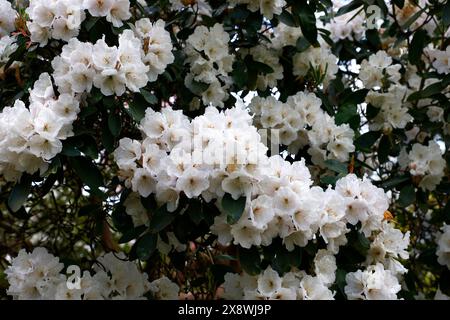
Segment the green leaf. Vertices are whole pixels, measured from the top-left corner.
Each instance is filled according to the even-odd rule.
[[[357,107],[355,104],[343,104],[339,109],[335,116],[335,121],[337,125],[340,125],[344,123],[348,123],[354,118],[352,117],[358,116]]]
[[[427,42],[427,31],[423,29],[421,29],[415,32],[409,48],[408,57],[409,61],[413,64],[416,65],[421,62],[421,58],[423,49],[426,46]]]
[[[446,27],[450,25],[450,1],[447,1],[443,8],[442,15],[442,21]]]
[[[114,138],[111,132],[107,126],[102,126],[102,131],[101,135],[102,143],[106,150],[110,153],[114,151]]]
[[[348,173],[348,169],[346,164],[340,162],[340,161],[333,159],[329,159],[325,161],[325,166],[326,164],[327,168],[338,173],[346,174]]]
[[[337,176],[325,175],[327,176],[321,176],[320,178],[320,182],[325,185],[330,185],[334,186],[339,178],[341,177]]]
[[[309,42],[306,38],[302,37],[299,37],[296,43],[296,47],[298,52],[302,52],[309,48],[311,44]]]
[[[277,271],[282,274],[286,273],[290,270],[292,266],[299,267],[302,259],[302,250],[297,247],[290,253],[284,246],[280,248],[277,248],[275,256],[272,261],[272,267]]]
[[[139,226],[139,227],[128,230],[125,232],[123,234],[119,240],[118,241],[119,244],[126,243],[137,238],[141,234],[146,230],[146,227],[144,226]]]
[[[98,204],[89,204],[80,208],[78,212],[78,216],[91,216],[97,213],[102,209],[100,205]]]
[[[232,77],[235,84],[237,86],[241,88],[245,87],[248,81],[248,75],[247,68],[246,64],[242,61],[238,60],[233,65]]]
[[[421,99],[428,98],[434,95],[439,94],[450,84],[450,75],[447,75],[439,82],[434,83],[428,86],[424,89],[420,91],[415,92],[409,96],[407,100],[409,101],[413,101]]]
[[[227,193],[223,196],[221,204],[223,208],[227,215],[227,219],[228,223],[233,224],[237,222],[241,217],[244,211],[246,203],[246,197],[241,197],[237,200],[233,199],[231,195]]]
[[[84,134],[86,135],[79,136],[78,139],[80,142],[79,150],[85,154],[86,155],[93,159],[97,159],[98,158],[99,150],[98,152],[97,144],[93,136]]]
[[[152,216],[150,222],[150,229],[152,233],[157,233],[161,231],[165,228],[172,223],[176,216],[174,213],[167,212],[167,208],[165,204],[164,206],[160,207]]]
[[[149,91],[144,89],[141,89],[140,92],[144,98],[149,104],[154,105],[158,103],[158,100],[156,96]]]
[[[126,213],[126,210],[124,206],[120,205],[119,205],[114,208],[114,209],[112,213],[112,219],[114,227],[122,233],[125,233],[134,228],[133,222],[131,216]]]
[[[316,26],[316,20],[314,10],[312,10],[309,4],[304,0],[302,0],[295,3],[293,7],[293,12],[298,15],[301,29],[304,36],[311,44],[315,45],[317,42],[317,38],[318,34]]]
[[[147,103],[143,97],[139,95],[135,95],[135,97],[133,101],[129,103],[129,107],[126,109],[133,119],[138,123],[144,118],[146,109],[147,109]]]
[[[24,174],[14,187],[11,192],[8,199],[8,206],[13,212],[17,212],[22,206],[26,201],[30,193],[31,189],[31,183],[32,181],[30,175]]]
[[[268,65],[261,62],[257,61],[254,60],[250,66],[248,67],[251,69],[253,69],[264,75],[267,74],[273,73],[274,71],[274,69]]]
[[[100,18],[101,17],[94,17],[90,16],[85,20],[84,25],[87,31],[90,31],[94,26]]]
[[[380,163],[381,164],[385,163],[388,159],[389,154],[391,149],[391,143],[388,135],[383,135],[380,140],[378,147],[378,159]]]
[[[119,115],[117,113],[111,112],[108,116],[108,127],[112,134],[116,137],[120,135],[121,129],[121,119]]]
[[[366,238],[364,234],[360,232],[358,232],[357,239],[357,241],[352,242],[353,247],[363,256],[366,256],[368,251],[370,247],[370,241]]]
[[[450,296],[450,271],[448,268],[444,268],[444,269],[441,275],[440,274],[439,287],[443,293]]]
[[[91,161],[84,157],[72,157],[68,159],[70,165],[75,172],[86,185],[95,190],[104,185],[103,177],[100,171],[95,164]]]
[[[72,143],[68,140],[67,140],[63,142],[63,147],[61,153],[61,154],[65,155],[69,157],[81,156],[81,151]]]
[[[283,10],[281,14],[278,17],[279,20],[286,25],[292,27],[298,27],[298,25],[295,19],[289,11]]]
[[[401,189],[400,194],[398,201],[398,204],[403,207],[405,207],[415,202],[416,198],[416,195],[414,186],[410,185],[407,185]]]
[[[402,9],[404,5],[405,0],[393,0],[393,2],[398,8]]]
[[[427,6],[425,6],[420,10],[418,11],[408,19],[404,24],[400,26],[404,29],[407,29],[423,14],[427,8]]]
[[[137,241],[136,246],[136,251],[137,257],[141,260],[145,261],[149,259],[152,255],[156,248],[158,239],[157,234],[149,233],[148,233],[144,235]]]
[[[238,255],[239,261],[243,270],[247,273],[251,275],[256,275],[260,273],[261,269],[261,257],[257,247],[253,245],[250,249],[246,249],[241,247],[239,247]]]
[[[402,183],[410,180],[411,179],[407,176],[398,176],[389,179],[381,183],[380,186],[386,189],[389,189],[394,187]]]
[[[356,105],[365,102],[366,94],[367,96],[368,90],[366,89],[359,89],[361,90],[354,91],[350,91],[342,97],[341,98],[341,103],[344,104],[352,104]]]
[[[370,151],[371,148],[375,143],[381,135],[381,131],[370,131],[365,133],[359,137],[355,140],[355,147],[359,150],[366,151]]]
[[[339,8],[338,12],[337,12],[336,16],[340,16],[344,14],[352,11],[364,5],[363,1],[355,0]]]
[[[219,255],[215,256],[215,259],[220,260],[230,261],[234,261],[238,259],[236,257],[224,254],[221,255]]]
[[[186,210],[186,214],[188,214],[191,219],[195,224],[195,225],[199,225],[199,224],[204,218],[204,214],[202,205],[200,201],[192,201],[189,205],[188,209]]]
[[[201,96],[203,92],[204,92],[209,88],[210,84],[205,83],[193,80],[191,84],[190,89],[193,93],[199,96]]]

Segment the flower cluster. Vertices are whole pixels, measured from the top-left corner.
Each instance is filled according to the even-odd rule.
[[[228,98],[228,94],[227,90],[232,82],[232,78],[227,74],[232,71],[232,67],[234,59],[234,55],[229,54],[228,44],[230,40],[228,33],[224,31],[222,24],[216,24],[210,28],[203,26],[197,27],[194,32],[187,40],[187,44],[185,51],[188,57],[184,62],[190,65],[190,71],[185,80],[185,85],[193,92],[201,96],[202,100],[205,105],[211,105],[222,108],[224,106],[223,102]],[[200,82],[207,85],[207,89],[200,92],[196,89],[196,84]]]
[[[264,91],[268,88],[273,88],[277,86],[277,81],[283,79],[283,67],[279,61],[279,52],[275,49],[266,46],[261,44],[257,46],[253,47],[248,50],[248,54],[252,56],[253,60],[262,63],[271,68],[274,72],[266,73],[259,73],[256,80],[256,88],[261,91]]]
[[[8,292],[14,299],[23,300],[81,300],[128,299],[143,299],[146,292],[151,292],[156,299],[177,299],[179,287],[165,276],[150,283],[147,274],[141,273],[135,263],[126,260],[123,253],[118,254],[108,253],[103,255],[98,258],[92,269],[93,275],[88,271],[84,271],[80,278],[70,279],[63,273],[64,265],[60,263],[58,258],[49,253],[45,248],[37,247],[31,253],[21,250],[17,257],[13,258],[10,266],[4,271],[10,285]]]
[[[346,39],[353,40],[359,40],[363,37],[365,30],[364,26],[365,16],[361,10],[358,14],[358,10],[353,10],[337,16],[334,16],[324,27],[331,32],[330,36],[333,41],[337,41]],[[333,12],[336,12],[347,3],[343,1],[333,1]]]
[[[305,51],[297,53],[293,56],[293,75],[300,77],[305,77],[312,74],[319,75],[312,78],[318,83],[317,84],[323,83],[326,88],[330,81],[334,79],[338,69],[338,65],[337,63],[338,59],[327,46],[323,45],[319,47],[310,47]]]
[[[408,259],[409,255],[407,250],[410,242],[410,232],[408,231],[404,234],[398,229],[394,228],[392,224],[384,221],[379,232],[374,237],[373,241],[371,242],[367,257],[367,265],[375,263],[380,263],[387,269],[391,271],[395,275],[405,274],[407,271],[398,259]]]
[[[79,110],[79,102],[75,96],[67,93],[56,96],[53,90],[51,79],[47,73],[43,73],[30,92],[30,104],[28,109],[21,100],[16,100],[14,106],[4,108],[0,114],[0,174],[8,181],[18,180],[23,172],[32,174],[40,169],[41,173],[46,170],[49,161],[62,150],[62,141],[72,135],[72,123],[77,117]]]
[[[413,120],[413,117],[408,113],[409,109],[409,104],[406,100],[408,91],[407,87],[400,85],[391,85],[386,92],[369,91],[366,97],[366,102],[371,104],[375,108],[380,109],[375,118],[370,122],[369,126],[371,130],[382,130],[388,134],[393,128],[397,128],[401,129],[405,128],[407,124]]]
[[[399,157],[399,162],[403,169],[408,169],[411,175],[421,177],[419,185],[423,190],[434,190],[445,174],[446,163],[443,157],[439,144],[434,141],[430,141],[427,146],[417,143],[413,145],[411,150],[409,153],[403,148]]]
[[[401,287],[397,278],[390,270],[385,270],[382,264],[378,263],[378,264],[370,266],[364,271],[360,270],[346,274],[346,285],[344,289],[348,299],[353,300],[392,300],[397,298],[397,293],[400,291]]]
[[[174,57],[172,51],[173,48],[169,32],[164,29],[165,23],[162,19],[152,23],[148,18],[144,18],[137,21],[134,28],[135,34],[141,41],[142,62],[149,68],[147,73],[148,79],[151,82],[156,81],[157,77],[165,71],[166,67],[174,61]]]
[[[427,50],[432,62],[432,66],[435,68],[438,73],[443,74],[448,74],[450,71],[450,65],[449,61],[450,57],[450,48],[448,47],[447,46],[446,50],[442,50],[432,49]]]
[[[289,272],[280,277],[278,273],[269,266],[266,270],[257,276],[251,276],[245,273],[241,275],[230,273],[225,274],[225,281],[223,285],[224,291],[223,298],[227,299],[238,300],[242,299],[251,300],[332,300],[335,294],[327,287],[331,284],[323,279],[324,274],[320,273],[315,276],[308,275],[305,271],[295,271]],[[319,253],[323,256],[321,260],[316,261],[316,273],[321,267],[325,267],[329,273],[327,276],[334,281],[336,267],[336,263],[333,255],[322,254],[319,250]],[[320,261],[325,261],[324,257],[327,257],[326,261],[327,265]]]
[[[370,55],[368,60],[364,59],[361,63],[359,77],[367,89],[372,89],[376,87],[383,87],[387,86],[390,82],[395,83],[399,81],[401,76],[399,71],[402,65],[398,64],[392,64],[392,58],[384,51],[380,50],[375,54]]]
[[[438,261],[441,265],[446,266],[450,269],[450,225],[445,224],[442,228],[442,232],[438,234],[437,241],[437,247],[436,254],[438,257]]]
[[[11,54],[16,51],[17,47],[18,47],[16,43],[14,42],[16,41],[15,37],[8,36],[4,36],[0,38],[0,70],[2,69],[3,65],[7,63]]]
[[[75,38],[71,39],[68,44],[63,47],[61,55],[56,57],[52,62],[52,66],[54,70],[53,76],[60,92],[90,92],[93,85],[101,90],[102,94],[106,96],[115,95],[120,96],[125,93],[126,88],[134,92],[139,92],[140,88],[144,87],[148,81],[147,73],[149,69],[141,60],[141,41],[135,37],[131,30],[125,30],[119,37],[119,46],[108,46],[104,39],[100,39],[94,44],[82,42]]]
[[[272,19],[274,15],[278,15],[281,14],[283,8],[286,4],[285,0],[267,0],[263,1],[257,0],[230,0],[230,5],[234,6],[235,5],[246,4],[248,9],[253,12],[259,11],[262,15],[268,19]]]
[[[179,194],[182,190],[188,198],[197,197],[201,195],[207,200],[220,197],[226,192],[231,193],[236,199],[245,194],[246,188],[250,187],[250,182],[260,171],[258,164],[266,158],[265,153],[267,149],[262,143],[255,127],[251,126],[251,118],[245,110],[240,108],[229,109],[224,112],[219,112],[215,107],[208,107],[203,115],[198,117],[191,121],[180,111],[175,111],[169,108],[165,108],[160,112],[156,112],[151,109],[147,109],[145,117],[141,122],[141,130],[143,134],[142,142],[126,138],[119,140],[119,146],[114,153],[115,158],[120,170],[120,177],[125,181],[125,185],[145,198],[152,193],[156,193],[156,199],[162,204],[167,203],[170,211],[176,210],[178,204]]]
[[[206,0],[197,0],[193,1],[179,0],[169,0],[169,1],[171,5],[171,10],[177,12],[184,10],[189,10],[198,11],[198,14],[211,17],[212,13],[212,9],[211,7]]]
[[[341,161],[348,161],[350,153],[355,150],[353,143],[354,131],[346,124],[336,125],[333,118],[323,111],[321,107],[322,102],[314,93],[300,92],[295,95],[288,98],[286,103],[279,102],[273,97],[263,98],[257,97],[253,98],[249,106],[251,112],[255,115],[254,122],[256,126],[266,129],[275,129],[279,130],[279,142],[284,145],[289,146],[289,151],[295,154],[303,147],[308,144],[310,145],[308,152],[311,156],[314,164],[324,166],[324,160],[331,159],[337,159]]]
[[[129,0],[68,0],[52,0],[48,1],[42,0],[32,0],[27,8],[26,11],[31,20],[27,21],[27,26],[31,34],[31,40],[44,46],[48,43],[49,39],[63,40],[67,42],[71,39],[78,36],[81,24],[86,18],[85,8],[93,17],[104,17],[116,27],[123,26],[123,20],[127,20],[131,17]]]
[[[15,30],[15,20],[17,16],[17,12],[13,9],[10,2],[6,0],[0,0],[0,38],[1,38],[5,36],[9,36],[11,32]]]

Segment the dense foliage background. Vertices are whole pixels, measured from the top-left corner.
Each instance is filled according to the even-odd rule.
[[[408,272],[399,272],[391,282],[401,285],[391,296],[380,293],[380,298],[430,299],[450,296],[450,230],[442,227],[450,223],[450,156],[449,49],[450,4],[446,1],[358,0],[343,2],[312,0],[227,1],[181,0],[116,1],[118,15],[93,10],[96,1],[74,1],[64,9],[50,9],[58,1],[10,1],[0,0],[0,113],[0,240],[0,298],[11,298],[7,269],[22,248],[31,253],[35,247],[44,247],[64,264],[64,269],[73,264],[90,271],[96,260],[107,252],[121,252],[120,259],[133,261],[151,282],[165,276],[177,285],[182,297],[205,299],[231,296],[228,272],[277,278],[297,269],[320,277],[317,269],[318,251],[326,249],[333,257],[323,268],[336,266],[326,286],[336,300],[350,298],[348,275],[375,265],[378,249],[390,253],[386,241],[381,249],[374,233],[363,232],[361,223],[344,222],[346,241],[333,250],[322,229],[312,229],[310,238],[287,246],[284,235],[275,235],[268,242],[253,240],[218,241],[223,234],[217,219],[225,214],[224,224],[235,225],[247,210],[253,194],[223,190],[217,194],[177,185],[177,201],[155,184],[167,178],[159,172],[153,187],[129,180],[125,153],[133,149],[128,139],[158,145],[153,135],[160,120],[204,125],[202,114],[214,114],[208,107],[232,110],[225,116],[214,116],[217,122],[249,121],[234,106],[246,105],[253,117],[252,124],[238,127],[251,145],[259,144],[251,128],[278,129],[279,138],[272,145],[297,174],[302,174],[304,160],[314,186],[334,188],[338,180],[353,174],[384,190],[390,206],[381,212],[384,222],[409,235],[405,256],[401,248],[392,254],[402,267],[384,265],[386,270],[406,268]],[[11,138],[12,131],[26,129],[17,101],[21,100],[32,116],[37,104],[50,100],[74,99],[66,134],[59,133],[49,157],[25,158],[13,147],[21,138]],[[123,85],[100,65],[110,46],[132,59],[138,57]],[[88,66],[84,72],[70,59],[91,50],[95,67]],[[164,172],[172,170],[166,158],[172,149],[172,145],[160,155]],[[60,118],[48,117],[44,126],[64,123]],[[89,83],[76,80],[78,73],[94,77]],[[303,294],[310,298],[331,298],[328,294]],[[178,137],[186,135],[185,130],[168,133]],[[308,118],[319,114],[325,120],[315,121]],[[152,289],[149,297],[158,297],[158,290]],[[230,138],[225,130],[214,134]],[[302,282],[301,289],[315,291]],[[37,145],[30,137],[30,151]],[[279,275],[269,275],[273,268]],[[46,13],[53,12],[49,22]],[[358,298],[369,298],[367,292]],[[183,115],[168,110],[181,110]],[[196,180],[200,171],[192,174]]]

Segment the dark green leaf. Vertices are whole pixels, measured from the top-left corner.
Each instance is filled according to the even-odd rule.
[[[427,37],[427,31],[423,29],[420,29],[414,33],[414,36],[411,42],[411,44],[409,48],[408,58],[411,63],[415,65],[422,61],[421,60],[422,52],[427,43],[426,41]]]
[[[133,119],[138,123],[144,118],[146,109],[147,109],[146,103],[144,99],[135,98],[135,100],[129,103],[129,107],[126,109]]]
[[[204,219],[203,207],[200,201],[194,201],[190,203],[188,209],[186,210],[186,214],[188,214],[193,222],[197,225]]]
[[[355,144],[356,148],[359,150],[365,151],[369,151],[381,135],[381,131],[370,131],[365,133],[356,139]]]
[[[75,172],[81,179],[84,183],[92,189],[97,189],[102,186],[103,186],[104,182],[103,181],[103,177],[100,171],[95,164],[91,161],[84,157],[72,157],[67,159],[68,160],[72,168]]]
[[[156,96],[147,90],[143,89],[140,90],[140,91],[145,100],[150,104],[153,105],[158,103],[158,100]]]
[[[335,121],[337,125],[340,125],[344,123],[349,123],[352,118],[356,116],[358,116],[357,107],[355,104],[343,104],[339,109],[335,116]]]
[[[150,229],[152,233],[157,233],[161,231],[165,228],[172,223],[176,216],[174,213],[171,213],[167,211],[166,205],[165,205],[161,207],[152,215],[150,222]]]
[[[227,193],[223,196],[221,204],[223,208],[227,215],[227,220],[230,224],[234,224],[235,223],[241,218],[242,214],[244,211],[246,203],[246,197],[241,197],[237,200],[233,199],[231,195]]]
[[[318,34],[316,26],[316,20],[314,10],[312,10],[310,6],[306,1],[302,0],[297,4],[293,6],[293,10],[298,16],[301,29],[304,36],[311,44],[315,45],[317,42],[317,38]]]
[[[157,245],[157,241],[158,239],[157,234],[148,233],[144,235],[137,241],[136,246],[136,251],[137,257],[141,260],[145,261],[149,259],[155,250]]]
[[[416,199],[415,188],[411,185],[407,185],[401,189],[400,194],[398,201],[398,204],[401,206],[405,207],[413,203]]]
[[[121,129],[121,119],[119,115],[117,113],[111,112],[108,117],[108,125],[109,129],[114,136],[116,137],[120,135]]]
[[[11,192],[8,199],[8,206],[13,212],[17,212],[22,206],[26,201],[30,193],[31,189],[31,183],[32,181],[30,175],[24,174],[14,187]]]
[[[402,183],[410,180],[411,179],[407,176],[397,176],[399,177],[394,177],[387,180],[381,183],[380,186],[387,189],[392,188]]]
[[[442,20],[445,26],[449,26],[450,24],[450,0],[449,2],[448,0],[444,6],[442,13]]]
[[[380,140],[378,147],[378,159],[380,163],[381,164],[385,163],[388,159],[389,154],[391,149],[391,143],[388,135],[383,135]]]
[[[239,246],[238,256],[242,269],[247,273],[251,275],[256,275],[260,273],[261,269],[261,257],[257,247],[253,246],[249,249],[247,249],[240,247]]]
[[[140,235],[146,230],[146,227],[144,226],[139,226],[139,227],[128,230],[125,232],[124,232],[122,236],[118,241],[119,244],[126,243],[137,238]]]
[[[325,166],[326,164],[327,168],[338,173],[346,174],[348,173],[348,169],[346,164],[340,162],[340,161],[333,159],[329,159],[325,161]]]
[[[296,47],[298,52],[302,52],[309,48],[311,44],[309,42],[306,38],[302,37],[299,37],[296,43]]]

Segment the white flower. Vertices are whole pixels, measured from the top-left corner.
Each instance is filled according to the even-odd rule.
[[[438,260],[439,264],[446,266],[450,269],[450,225],[445,224],[442,228],[442,232],[438,234],[437,241],[437,245],[436,255],[438,256]]]
[[[155,192],[156,188],[156,182],[154,176],[152,175],[146,170],[142,168],[138,168],[134,173],[134,176],[132,180],[131,179],[132,188],[134,192],[138,192],[141,196],[146,197]]]
[[[113,6],[114,2],[117,2],[114,0],[84,0],[84,6],[89,12],[92,16],[97,17],[107,16],[110,12]]]
[[[0,0],[0,38],[4,37],[5,36],[9,36],[10,33],[15,30],[15,25],[14,25],[17,14],[17,13],[12,7],[10,2],[5,0]]]
[[[153,295],[157,298],[161,300],[178,300],[179,291],[180,289],[178,285],[173,282],[165,276],[162,276],[164,277],[158,279],[151,282],[149,288]]]
[[[352,300],[354,299],[377,300],[393,300],[397,299],[397,294],[401,288],[397,278],[389,270],[385,270],[382,264],[378,263],[378,264],[370,266],[364,271],[359,270],[355,272],[349,273],[346,276],[346,282],[347,284],[344,289],[348,299]]]
[[[114,151],[114,155],[116,162],[120,165],[129,165],[133,164],[141,159],[142,152],[141,147],[141,142],[127,138],[124,138],[119,141],[119,147]]]
[[[208,178],[208,174],[204,172],[198,170],[194,168],[190,168],[183,172],[182,176],[178,178],[177,182],[176,187],[184,192],[188,198],[198,197],[203,191],[207,189],[209,185]]]
[[[112,4],[109,11],[106,16],[106,20],[110,22],[116,27],[121,27],[123,24],[122,20],[123,21],[127,20],[131,17],[130,8],[130,1],[128,0],[115,0]]]
[[[320,249],[317,253],[314,259],[315,272],[317,277],[321,279],[324,284],[332,284],[335,280],[337,267],[336,263],[336,259],[334,255],[326,250]]]
[[[148,225],[149,221],[149,217],[147,213],[147,211],[142,204],[141,201],[139,194],[135,193],[131,193],[126,199],[123,204],[125,206],[126,212],[127,214],[131,216],[133,223],[134,227],[137,227],[143,225]]]
[[[282,281],[278,273],[269,266],[258,278],[257,282],[258,286],[257,288],[260,293],[266,296],[270,296],[272,295],[281,289],[281,285]]]

